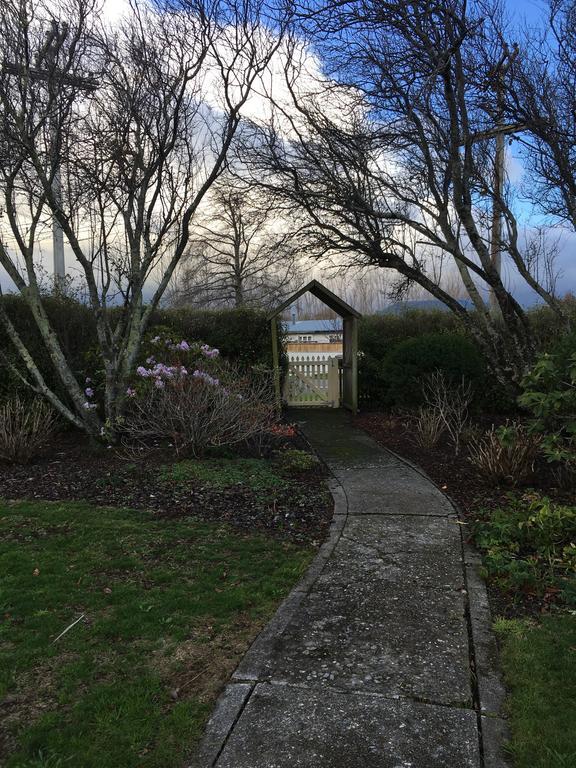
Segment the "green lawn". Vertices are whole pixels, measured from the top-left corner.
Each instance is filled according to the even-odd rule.
[[[271,462],[261,459],[226,458],[220,459],[184,460],[162,468],[159,472],[159,480],[183,484],[193,481],[215,488],[225,488],[239,484],[244,485],[256,491],[263,490],[268,490],[280,487],[289,487],[287,479],[280,474],[277,468]]]
[[[576,611],[563,614],[544,616],[539,624],[524,620],[499,620],[494,624],[502,649],[501,657],[506,682],[509,689],[508,708],[512,738],[510,747],[514,768],[574,768],[576,764]]]
[[[175,768],[186,764],[218,691],[250,641],[308,565],[314,551],[262,537],[242,535],[222,525],[201,523],[191,519],[161,520],[141,511],[96,508],[86,503],[0,502],[0,718],[0,763],[10,768],[27,766],[102,768]],[[57,636],[83,613],[85,617],[58,640]]]

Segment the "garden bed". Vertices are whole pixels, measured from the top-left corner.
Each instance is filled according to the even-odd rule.
[[[325,484],[325,470],[318,461],[299,467],[303,444],[297,435],[278,452],[265,458],[237,457],[215,457],[199,460],[174,461],[173,453],[159,450],[142,457],[124,450],[92,444],[78,433],[65,433],[56,437],[47,452],[29,465],[0,465],[0,499],[86,500],[98,505],[121,506],[151,510],[156,517],[173,519],[191,516],[204,520],[226,522],[241,530],[258,530],[295,541],[318,544],[323,541],[332,516],[332,501]]]

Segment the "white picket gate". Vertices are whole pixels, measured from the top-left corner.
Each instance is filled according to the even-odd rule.
[[[284,398],[289,406],[316,406],[339,407],[340,399],[340,381],[339,358],[333,356],[329,357],[321,354],[315,355],[308,353],[298,354],[290,353],[288,370],[284,384]]]

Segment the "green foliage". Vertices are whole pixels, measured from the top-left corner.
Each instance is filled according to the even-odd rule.
[[[511,733],[509,748],[515,768],[572,768],[576,763],[576,695],[576,665],[574,661],[574,650],[576,646],[576,621],[573,613],[543,616],[539,624],[524,620],[499,620],[493,625],[499,641],[501,662],[509,694],[506,705]]]
[[[282,452],[279,456],[279,462],[282,469],[286,472],[296,474],[304,472],[309,472],[319,468],[319,461],[316,456],[306,451],[297,449],[289,449]]]
[[[233,362],[246,365],[264,364],[267,368],[272,368],[272,356],[270,322],[264,312],[252,309],[201,310],[189,308],[157,310],[154,314],[151,325],[151,330],[155,330],[156,326],[164,326],[181,339],[192,341],[201,341],[219,349],[223,357]]]
[[[96,330],[93,316],[88,307],[72,298],[45,296],[43,302],[49,319],[66,357],[73,371],[81,383],[94,369],[94,352],[96,341]],[[24,343],[43,375],[48,385],[67,403],[68,399],[52,364],[47,350],[39,335],[35,324],[23,299],[17,295],[6,295],[0,299]],[[30,396],[30,391],[11,371],[8,365],[1,364],[0,369],[0,401],[12,395]],[[0,350],[21,372],[25,370],[1,323],[0,324]],[[98,358],[95,364],[101,366]]]
[[[484,565],[490,577],[506,589],[530,588],[542,595],[548,587],[561,588],[566,600],[571,599],[576,576],[576,507],[557,504],[547,498],[534,494],[511,498],[507,506],[486,512],[480,511],[481,518],[473,525],[475,543],[482,550]]]
[[[229,527],[183,519],[167,522],[145,512],[96,508],[86,503],[0,502],[0,570],[3,574],[1,601],[3,621],[0,625],[0,698],[12,694],[9,743],[16,743],[16,753],[4,755],[2,764],[11,768],[27,765],[81,765],[85,768],[161,768],[186,764],[219,688],[240,654],[310,562],[312,551],[260,536],[236,535]],[[55,643],[55,638],[83,613],[86,617]]]
[[[359,347],[361,354],[359,362],[359,400],[366,405],[392,405],[387,379],[382,367],[384,359],[399,345],[407,340],[433,334],[461,334],[466,338],[466,333],[453,313],[437,310],[410,310],[396,314],[366,316],[361,319],[359,325]],[[539,306],[527,311],[527,317],[538,349],[550,351],[557,343],[558,337],[564,333],[564,328],[556,314],[547,306]],[[510,413],[516,410],[514,400],[488,374],[482,383],[483,397],[475,404],[492,412]],[[576,299],[570,295],[561,301],[565,312],[576,323]],[[482,360],[482,353],[477,349],[476,355]]]
[[[576,478],[576,334],[571,334],[562,339],[550,353],[545,353],[539,357],[535,365],[522,382],[523,390],[518,402],[531,413],[533,418],[532,427],[533,431],[542,435],[542,450],[548,461],[559,466],[565,481],[573,482]]]
[[[219,459],[187,460],[178,462],[162,468],[159,476],[160,480],[184,485],[188,483],[201,484],[217,488],[226,488],[238,485],[243,485],[254,490],[277,488],[286,484],[285,480],[268,460],[238,458],[228,459]]]
[[[566,333],[566,326],[552,309],[546,305],[542,305],[531,308],[527,313],[527,316],[537,349],[542,352],[551,350],[557,346],[558,338]],[[576,297],[571,294],[567,294],[560,302],[565,315],[569,320],[574,328],[576,324]]]
[[[471,384],[474,390],[479,390],[485,378],[485,364],[476,346],[465,336],[455,333],[427,334],[400,342],[385,356],[379,370],[379,376],[386,405],[390,406],[415,407],[423,403],[422,385],[427,376],[440,370],[448,383],[458,385],[463,379]]]
[[[147,338],[151,338],[161,331],[175,340],[199,341],[218,348],[226,359],[242,366],[263,366],[269,369],[272,365],[270,323],[264,312],[249,309],[212,311],[183,308],[157,310],[153,315]],[[46,296],[43,300],[50,321],[67,359],[80,384],[89,376],[98,388],[105,378],[97,341],[96,328],[93,314],[88,306],[72,298]],[[24,300],[18,295],[6,295],[0,299],[49,386],[67,403],[68,399]],[[29,391],[11,371],[9,366],[2,364],[0,368],[0,401],[14,395],[29,396]],[[24,368],[0,323],[0,349],[19,370],[24,372]],[[111,309],[112,325],[119,315],[119,309]]]
[[[387,354],[399,344],[410,338],[415,338],[427,333],[453,332],[457,330],[458,322],[450,312],[435,311],[412,310],[396,314],[364,316],[359,322],[359,397],[361,402],[372,405],[387,405],[387,385],[381,374],[381,365]]]

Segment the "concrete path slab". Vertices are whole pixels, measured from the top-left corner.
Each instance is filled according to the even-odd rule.
[[[366,434],[353,428],[343,411],[314,411],[293,414],[337,480],[335,517],[331,535],[309,572],[240,663],[210,722],[195,764],[204,768],[392,768],[493,768],[489,757],[500,752],[491,727],[489,749],[484,750],[482,728],[488,717],[498,718],[503,693],[496,669],[485,595],[473,556],[464,557],[458,518],[448,499],[417,469],[376,445]]]
[[[262,684],[257,686],[218,762],[218,768],[314,768],[322,766],[346,768],[475,768],[479,765],[478,743],[475,714],[470,711],[422,705],[414,702],[358,695],[352,696],[321,689],[308,689]]]

